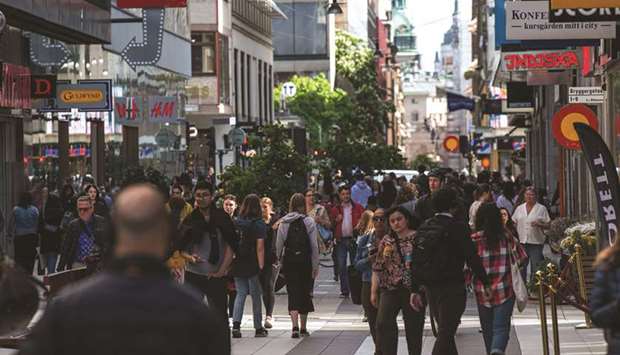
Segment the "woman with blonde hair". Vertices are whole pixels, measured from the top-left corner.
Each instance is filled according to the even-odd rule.
[[[318,275],[319,267],[319,254],[317,240],[318,233],[316,224],[312,218],[306,215],[306,207],[305,196],[298,192],[291,197],[288,214],[282,218],[277,231],[276,250],[283,269],[283,273],[287,282],[288,308],[292,323],[292,338],[298,338],[302,336],[309,336],[307,329],[307,318],[309,313],[315,311],[311,296],[313,285],[313,280]]]
[[[265,266],[259,275],[260,280],[263,292],[263,302],[265,306],[266,314],[264,325],[265,329],[271,329],[273,320],[272,317],[275,300],[275,282],[277,274],[277,268],[275,242],[275,235],[277,218],[273,208],[273,201],[268,197],[263,197],[260,202],[262,210],[262,214],[263,220],[267,227],[266,231],[264,264]]]
[[[595,276],[594,286],[591,294],[590,303],[592,320],[596,326],[603,328],[605,333],[605,339],[608,345],[607,354],[612,355],[620,354],[620,324],[618,321],[620,318],[620,243],[617,236],[615,243],[611,246],[599,253],[596,263],[597,269]]]

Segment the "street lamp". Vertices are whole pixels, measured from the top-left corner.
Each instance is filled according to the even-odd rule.
[[[338,0],[332,0],[332,2],[329,6],[327,10],[327,14],[334,15],[342,14],[343,12],[342,8],[340,6],[337,1]]]

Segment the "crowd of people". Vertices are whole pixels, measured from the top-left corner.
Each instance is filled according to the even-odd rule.
[[[466,306],[467,288],[474,291],[487,354],[504,354],[509,338],[513,310],[522,290],[515,288],[516,278],[523,285],[535,273],[543,259],[545,232],[551,220],[552,204],[527,181],[505,179],[499,174],[483,172],[476,179],[460,175],[448,169],[427,170],[421,166],[421,174],[411,179],[386,174],[380,182],[359,172],[349,184],[340,174],[313,179],[308,189],[293,193],[287,207],[275,206],[269,197],[250,194],[241,199],[217,190],[213,182],[205,179],[183,184],[176,178],[165,197],[156,189],[146,186],[125,189],[112,199],[102,195],[94,184],[85,185],[77,197],[70,186],[65,186],[59,197],[42,189],[41,198],[34,202],[30,194],[24,194],[10,216],[9,232],[15,242],[15,262],[29,273],[33,270],[38,249],[48,273],[93,265],[98,269],[110,259],[123,271],[136,260],[118,266],[119,256],[132,256],[133,248],[145,247],[146,233],[169,221],[170,230],[164,252],[156,250],[150,254],[165,257],[169,272],[177,283],[191,285],[207,302],[213,317],[225,320],[221,323],[226,334],[222,347],[230,353],[230,338],[242,338],[241,325],[246,297],[251,299],[255,337],[266,337],[273,324],[276,281],[285,279],[292,339],[310,336],[307,324],[309,313],[314,312],[313,289],[319,270],[320,249],[333,244],[333,280],[339,282],[341,299],[349,299],[356,288],[361,290],[361,303],[376,349],[374,354],[391,355],[397,353],[398,333],[397,315],[402,312],[409,354],[421,354],[427,306],[437,324],[437,338],[432,351],[434,355],[458,354],[455,335]],[[608,273],[599,275],[597,284],[609,283],[609,270],[615,274],[615,285],[619,284],[617,244],[598,261]],[[137,205],[126,196],[137,194],[140,190],[150,198],[146,203],[161,201],[162,206]],[[599,292],[592,301],[609,308],[609,299],[617,300],[617,295]],[[606,313],[594,313],[593,319],[603,325],[616,326]],[[120,211],[130,209],[122,201],[135,208],[122,217]],[[352,268],[359,272],[360,278],[351,278]],[[166,222],[153,219],[165,215]],[[118,247],[127,243],[129,251]]]

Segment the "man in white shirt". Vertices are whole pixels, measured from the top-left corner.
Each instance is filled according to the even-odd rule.
[[[550,218],[547,210],[545,206],[537,202],[535,189],[531,187],[525,191],[525,202],[517,207],[512,217],[513,222],[515,223],[521,244],[523,245],[529,258],[530,272],[530,277],[535,273],[540,263],[544,260],[543,253],[543,246],[545,242],[545,237],[543,230],[550,223]],[[522,268],[522,275],[525,282],[527,279],[527,267]]]

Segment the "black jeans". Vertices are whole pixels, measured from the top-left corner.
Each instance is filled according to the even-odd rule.
[[[466,307],[466,293],[464,285],[460,283],[427,287],[427,295],[429,300],[432,304],[438,329],[438,335],[432,353],[434,355],[457,355],[458,353],[455,341],[455,335]]]
[[[263,293],[262,294],[263,302],[265,306],[266,313],[266,317],[270,317],[273,315],[273,311],[275,303],[275,287],[276,267],[270,263],[268,263],[259,275],[259,277]]]
[[[408,289],[401,288],[397,290],[388,290],[382,289],[380,294],[379,305],[376,323],[376,334],[382,355],[397,355],[398,341],[398,331],[397,318],[398,314],[402,309],[405,326],[405,330],[409,355],[417,355],[421,354],[422,348],[424,324],[425,314],[424,310],[417,312],[412,309],[410,305],[410,293]]]
[[[375,344],[375,355],[380,355],[381,353],[380,348],[377,342],[376,330],[376,326],[377,316],[378,310],[372,305],[370,301],[371,291],[371,282],[362,282],[362,295],[361,293],[362,300],[362,304],[366,314],[371,335]]]
[[[223,324],[228,324],[227,301],[226,278],[213,278],[209,279],[206,275],[196,274],[189,271],[185,273],[185,281],[206,296],[210,307],[214,310],[214,312],[222,317]],[[226,326],[228,347],[230,349],[230,330],[228,326]]]
[[[15,263],[19,266],[25,271],[27,275],[32,275],[35,262],[36,252],[36,248],[39,242],[38,235],[34,234],[24,235],[16,236],[14,240],[14,247]]]

